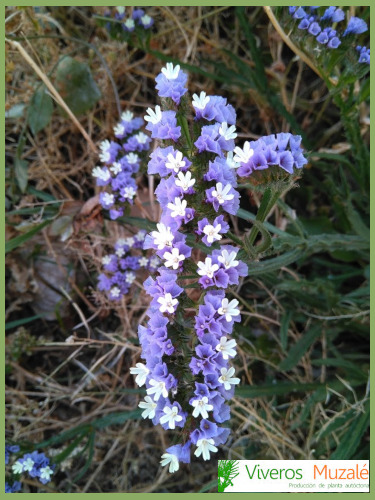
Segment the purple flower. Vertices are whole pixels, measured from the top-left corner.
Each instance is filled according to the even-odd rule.
[[[8,482],[5,482],[5,493],[15,493],[21,491],[22,487],[21,482],[17,481],[14,481],[10,486]]]
[[[133,21],[134,20],[138,20],[143,16],[145,15],[145,11],[142,9],[135,9],[132,14]]]
[[[338,37],[333,36],[329,41],[327,45],[329,48],[336,49],[341,43],[341,42]]]
[[[99,155],[100,159],[103,163],[110,164],[114,162],[121,147],[120,145],[112,141],[104,140],[99,146],[101,152]]]
[[[343,10],[339,8],[332,6],[326,9],[322,17],[321,16],[321,21],[332,21],[333,23],[343,21],[341,20],[345,19],[345,14]]]
[[[202,240],[207,246],[211,246],[215,241],[222,239],[222,235],[229,231],[229,225],[225,221],[223,215],[216,217],[212,224],[210,224],[207,218],[205,218],[198,222],[198,230],[196,231],[198,235],[204,234]]]
[[[370,64],[370,49],[367,49],[364,45],[363,47],[359,46],[357,46],[356,49],[359,53],[359,57],[358,61],[359,63],[363,63]]]
[[[239,194],[229,183],[224,185],[220,182],[218,182],[215,187],[206,190],[206,198],[208,202],[212,203],[214,208],[216,212],[221,208],[225,211],[231,214],[235,215],[239,208]]]
[[[147,15],[145,15],[140,18],[139,23],[144,29],[148,29],[153,26],[154,22],[154,19]]]
[[[351,17],[345,30],[342,36],[346,36],[350,34],[360,34],[365,32],[369,29],[365,21],[357,17]]]
[[[179,65],[174,67],[172,63],[167,63],[165,68],[162,68],[161,72],[155,79],[157,83],[156,88],[158,91],[160,97],[168,97],[172,99],[177,105],[180,103],[181,98],[187,91],[186,85],[187,81],[187,74],[181,70]]]
[[[303,8],[302,7],[298,7],[296,11],[294,12],[293,17],[295,19],[301,19],[307,16],[307,14]]]
[[[170,139],[176,142],[181,134],[181,127],[177,126],[176,111],[163,111],[162,113],[160,106],[156,106],[155,111],[150,108],[147,109],[148,114],[144,117],[147,122],[146,130],[152,132],[151,137],[155,139]]]
[[[311,23],[308,29],[308,32],[313,35],[316,36],[321,32],[321,28],[317,22],[316,21]]]

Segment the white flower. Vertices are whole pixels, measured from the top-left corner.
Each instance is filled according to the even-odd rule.
[[[120,247],[121,248],[119,248],[115,251],[116,255],[120,258],[125,254],[125,250],[124,249]]]
[[[138,242],[144,241],[145,237],[146,234],[144,230],[141,230],[134,236],[135,240],[140,241]]]
[[[208,404],[208,399],[205,395],[203,398],[199,400],[197,399],[192,402],[192,405],[194,408],[192,415],[192,416],[196,418],[200,415],[201,415],[203,419],[207,419],[208,417],[208,411],[212,411],[213,409],[213,405]]]
[[[148,136],[142,132],[139,132],[135,137],[138,143],[141,144],[145,144],[147,142],[148,138]]]
[[[125,156],[125,157],[127,161],[130,165],[137,163],[138,159],[139,161],[139,156],[136,154],[132,152],[126,155]]]
[[[133,19],[129,18],[124,22],[125,27],[128,29],[133,29],[135,27],[135,23]]]
[[[174,238],[174,236],[172,233],[170,228],[166,226],[162,223],[158,223],[157,226],[157,231],[152,231],[151,235],[154,240],[153,244],[158,246],[158,250],[162,250],[165,246],[171,246]]]
[[[183,172],[179,172],[177,176],[179,178],[175,180],[175,184],[179,187],[181,187],[183,191],[186,191],[195,184],[196,180],[191,178],[191,171],[190,173],[189,171],[184,174]]]
[[[111,144],[109,140],[105,140],[100,143],[99,147],[102,152],[105,152],[109,150],[111,146]]]
[[[107,256],[102,257],[101,261],[102,265],[106,265],[110,264],[111,260],[112,260],[112,256],[111,255],[107,255]]]
[[[120,15],[124,14],[125,12],[125,7],[123,6],[117,6],[119,7],[115,7],[115,8]]]
[[[161,395],[165,398],[169,397],[168,396],[168,392],[166,388],[165,383],[162,381],[157,381],[151,378],[149,382],[152,387],[151,387],[146,390],[147,394],[154,394],[154,401],[158,401]]]
[[[114,133],[117,137],[118,136],[124,135],[125,131],[125,127],[121,122],[117,124],[113,127]]]
[[[114,175],[118,175],[122,171],[122,167],[120,163],[118,162],[114,162],[110,168],[110,170]]]
[[[150,259],[150,266],[153,268],[157,268],[159,265],[159,260],[157,256],[155,256]]]
[[[138,406],[139,407],[144,409],[143,413],[142,411],[142,416],[145,420],[146,418],[153,419],[155,416],[155,408],[157,407],[157,403],[156,403],[152,400],[150,396],[145,396],[145,401],[140,402]]]
[[[150,260],[146,257],[142,256],[143,257],[139,258],[139,265],[142,267],[146,267],[148,265],[149,261]]]
[[[179,267],[179,263],[185,259],[185,255],[179,253],[179,249],[177,248],[173,248],[171,252],[165,252],[163,256],[164,259],[166,259],[165,263],[163,264],[167,267],[172,267],[176,271]]]
[[[168,422],[168,425],[169,429],[175,429],[175,423],[178,422],[182,421],[183,417],[180,415],[178,415],[178,408],[175,406],[170,407],[166,406],[162,409],[165,415],[160,418],[160,423],[163,424]]]
[[[162,460],[160,462],[163,467],[169,464],[169,473],[173,473],[179,470],[179,463],[178,459],[175,455],[168,453],[166,453],[161,456]]]
[[[126,239],[124,238],[119,238],[116,243],[118,246],[122,246],[126,245]]]
[[[98,166],[96,166],[92,171],[92,175],[97,178],[105,182],[106,181],[110,179],[111,177],[109,170],[106,168],[102,168]]]
[[[223,186],[221,182],[216,183],[216,189],[212,191],[212,196],[218,199],[219,204],[223,204],[227,201],[233,200],[234,196],[235,195],[231,194],[228,194],[231,188],[231,184],[227,184],[223,189]]]
[[[186,163],[183,159],[183,154],[179,151],[177,151],[175,158],[171,152],[167,156],[167,160],[168,160],[165,165],[167,169],[173,169],[176,174],[178,172],[180,168],[185,167]]]
[[[114,195],[107,192],[106,191],[103,195],[103,203],[107,205],[113,205],[115,200]]]
[[[23,463],[21,463],[18,459],[12,466],[13,473],[18,474],[22,473],[23,469]]]
[[[218,257],[218,261],[223,264],[226,269],[233,267],[237,267],[239,263],[239,261],[235,260],[237,254],[234,252],[228,253],[228,251],[226,250],[222,250],[221,256]]]
[[[101,152],[99,155],[100,160],[104,163],[108,162],[110,158],[110,155],[109,150],[111,146],[111,144],[108,139],[104,141],[103,140],[99,146]]]
[[[233,348],[237,345],[236,340],[232,339],[228,341],[226,337],[224,336],[220,338],[220,343],[214,348],[218,351],[222,353],[223,359],[227,360],[229,357],[233,357],[236,355],[236,351]]]
[[[53,470],[47,465],[46,467],[42,467],[40,470],[40,478],[49,481],[51,477],[52,473],[53,475]]]
[[[125,245],[130,246],[128,247],[132,247],[134,245],[135,241],[133,237],[128,237],[124,239]]]
[[[229,166],[230,168],[235,169],[239,167],[240,167],[240,163],[234,161],[233,156],[233,151],[229,151],[227,155],[226,162]]]
[[[155,110],[154,112],[151,108],[147,108],[146,112],[149,114],[144,116],[144,120],[148,122],[150,122],[155,125],[155,124],[159,123],[162,119],[162,115],[161,108],[158,104],[155,108]]]
[[[142,24],[147,26],[150,22],[151,21],[151,17],[147,15],[145,15],[141,17],[141,20]]]
[[[199,269],[197,273],[201,276],[206,276],[210,278],[212,278],[214,274],[219,268],[220,267],[216,264],[212,264],[212,258],[209,257],[205,258],[205,262],[198,262],[197,264]]]
[[[214,446],[214,441],[211,437],[211,439],[199,439],[197,442],[197,448],[195,452],[194,451],[194,455],[198,457],[199,457],[201,454],[204,460],[209,460],[210,458],[210,452],[216,452],[218,451],[217,447]]]
[[[231,385],[235,385],[240,383],[240,379],[238,378],[232,378],[232,374],[233,376],[235,371],[234,367],[230,367],[228,371],[224,366],[220,371],[221,371],[221,375],[218,380],[220,383],[224,384],[225,391],[226,390],[230,390],[231,386]]]
[[[127,272],[125,275],[125,279],[126,283],[131,284],[133,283],[136,278],[136,275],[132,272]]]
[[[136,366],[130,368],[130,372],[132,375],[136,375],[135,381],[137,385],[141,387],[145,384],[147,376],[148,375],[150,370],[142,363],[138,362],[140,363],[136,363]]]
[[[244,144],[243,150],[237,146],[234,150],[235,155],[233,159],[235,162],[246,163],[247,163],[254,153],[254,150],[250,148],[250,144],[247,140]]]
[[[134,115],[132,111],[127,110],[121,114],[121,120],[126,122],[130,122],[133,119]]]
[[[187,206],[187,202],[188,201],[184,200],[179,199],[181,198],[175,197],[174,204],[172,203],[168,203],[167,206],[171,211],[171,216],[174,218],[178,216],[185,216]]]
[[[110,295],[114,298],[118,298],[120,296],[121,292],[121,290],[116,286],[114,286],[110,291]]]
[[[215,228],[213,225],[208,224],[203,228],[203,232],[207,237],[207,242],[209,243],[213,243],[214,241],[222,239],[222,235],[218,233],[221,229],[221,224],[217,224]]]
[[[159,308],[160,312],[165,313],[163,312],[167,312],[171,314],[175,311],[174,306],[178,304],[178,300],[174,298],[173,299],[171,293],[166,293],[164,297],[158,297],[157,302],[161,304]]]
[[[172,63],[167,63],[166,66],[166,68],[162,68],[161,71],[168,80],[174,80],[178,78],[179,73],[180,69],[180,65],[178,65],[175,67],[174,68]]]
[[[222,299],[222,304],[218,311],[219,315],[225,315],[225,318],[227,322],[231,321],[232,317],[238,316],[240,313],[239,309],[236,308],[239,303],[237,299],[233,299],[230,303],[227,298],[223,298],[225,299]]]
[[[125,187],[122,193],[122,195],[124,198],[133,199],[133,198],[136,194],[136,190],[131,186],[126,186],[128,187]]]
[[[30,472],[33,468],[35,463],[31,458],[27,458],[23,463],[23,471],[26,472]]]
[[[203,110],[206,106],[210,100],[210,97],[206,96],[206,92],[202,91],[199,96],[199,98],[197,94],[193,94],[193,99],[192,103],[193,107],[199,109]]]
[[[233,125],[228,128],[228,126],[227,122],[223,122],[220,127],[219,130],[219,134],[224,137],[225,140],[229,140],[237,138],[236,127]]]

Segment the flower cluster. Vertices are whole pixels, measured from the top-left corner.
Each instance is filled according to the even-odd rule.
[[[365,63],[369,65],[370,63],[370,51],[369,47],[368,49],[364,46],[357,46],[356,49],[358,53],[359,51],[359,57],[358,62],[361,63]]]
[[[92,174],[96,179],[97,186],[108,186],[108,191],[100,192],[100,203],[104,209],[109,210],[110,217],[113,221],[124,214],[124,204],[128,203],[132,204],[137,191],[137,185],[134,176],[139,170],[141,162],[141,154],[149,149],[151,138],[139,129],[144,125],[143,119],[139,117],[135,117],[131,111],[125,111],[121,116],[121,120],[114,128],[115,137],[121,141],[121,143],[107,140],[103,141],[100,145],[101,152],[99,156],[104,166],[97,166],[93,169]]]
[[[114,252],[106,255],[102,257],[101,261],[104,272],[100,273],[98,277],[98,290],[106,292],[110,300],[118,301],[129,292],[132,284],[136,278],[137,271],[141,269],[146,269],[149,271],[155,271],[160,264],[160,261],[157,256],[147,257],[144,252],[139,251],[142,249],[146,233],[141,229],[136,235],[119,239],[114,246]]]
[[[12,472],[16,475],[21,475],[27,473],[32,478],[37,478],[42,484],[46,484],[50,481],[54,471],[55,466],[50,463],[50,459],[46,457],[44,453],[40,453],[36,450],[31,453],[26,453],[20,458],[16,460],[12,466]],[[6,482],[5,489],[7,493],[19,492],[21,488],[21,484],[19,481],[15,481],[11,486]],[[5,454],[6,460],[6,464],[9,463],[9,454],[10,452],[14,453],[19,451],[19,447],[6,445]]]
[[[155,192],[162,211],[156,229],[146,236],[144,249],[152,248],[163,262],[156,277],[148,277],[143,286],[152,299],[149,309],[147,326],[140,326],[138,332],[145,363],[138,363],[131,370],[140,386],[146,385],[147,396],[139,405],[143,410],[142,416],[167,429],[177,430],[179,443],[167,449],[160,464],[168,465],[171,473],[179,469],[179,462],[190,463],[190,447],[195,446],[194,455],[207,460],[228,437],[230,430],[220,425],[229,419],[230,413],[227,403],[240,379],[234,376],[234,368],[229,365],[236,352],[236,341],[230,337],[235,323],[241,320],[238,299],[230,300],[226,294],[231,286],[239,284],[240,278],[247,275],[247,266],[237,258],[239,248],[232,245],[218,245],[230,229],[224,214],[237,214],[240,196],[237,190],[237,179],[233,158],[236,134],[236,112],[223,97],[194,94],[192,102],[187,95],[187,75],[178,67],[168,63],[156,78],[156,86],[165,108],[148,109],[145,118],[153,138],[166,142],[151,153],[147,173],[160,175],[161,180]],[[185,272],[193,275],[202,295],[199,306],[190,299],[183,286]],[[184,111],[189,107],[195,112],[194,135],[192,139]],[[201,258],[194,246],[194,234],[207,257]]]
[[[121,22],[121,28],[126,32],[133,32],[137,26],[143,29],[148,29],[152,27],[154,23],[153,18],[146,14],[144,10],[139,8],[134,9],[131,15],[127,17],[126,14],[125,7],[119,6],[115,8],[114,19]],[[104,17],[112,18],[112,11],[108,10],[104,12]],[[107,23],[106,27],[109,32],[111,29],[111,23]]]
[[[337,25],[341,26],[341,22],[345,20],[345,12],[337,7],[331,6],[326,8],[322,16],[317,15],[317,7],[289,7],[289,13],[298,23],[297,27],[301,30],[305,30],[310,34],[314,36],[319,44],[325,45],[331,49],[335,49],[339,47],[343,38],[349,35],[358,35],[368,30],[368,26],[364,20],[354,16],[350,18],[344,31],[340,30]],[[335,24],[335,29],[331,26]]]
[[[235,155],[233,159],[238,168],[237,173],[240,177],[247,177],[257,170],[265,170],[272,166],[278,166],[288,173],[293,174],[294,168],[301,169],[307,162],[301,147],[301,136],[295,135],[288,133],[279,133],[275,135],[264,136],[255,141],[249,141],[245,142],[243,149],[237,147],[234,151]]]

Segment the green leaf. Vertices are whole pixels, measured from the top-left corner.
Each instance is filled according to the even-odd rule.
[[[27,232],[16,237],[10,240],[5,243],[5,253],[7,253],[13,250],[24,243],[30,239],[41,230],[52,222],[52,218],[37,225]]]
[[[86,462],[85,464],[79,472],[73,479],[73,482],[77,482],[82,478],[89,468],[92,462],[94,456],[95,448],[95,432],[92,432],[89,437],[88,445],[89,449],[88,457]]]
[[[283,371],[288,371],[295,367],[299,361],[306,352],[320,336],[322,331],[321,325],[317,325],[311,328],[310,328],[308,332],[303,334],[299,341],[291,347],[288,355],[279,365],[279,369]]]
[[[248,272],[249,276],[258,276],[267,273],[273,272],[278,270],[283,267],[287,266],[296,261],[305,255],[304,249],[296,248],[294,250],[285,253],[277,257],[268,259],[264,261],[260,262],[255,262],[251,263],[248,267]]]
[[[57,67],[55,84],[57,89],[68,106],[75,115],[80,115],[90,110],[101,97],[101,93],[92,76],[90,69],[87,64],[78,61],[68,56],[60,60]]]
[[[332,460],[347,460],[351,458],[361,444],[361,440],[369,425],[370,413],[370,406],[368,401],[365,405],[364,413],[361,413],[352,423],[343,437],[341,441],[336,449],[329,458]]]
[[[306,392],[315,390],[323,385],[319,383],[306,383],[308,384],[289,382],[276,382],[273,384],[267,384],[255,386],[241,386],[236,389],[236,397],[250,398],[263,397],[272,397],[276,395],[280,395],[298,392],[306,393]]]
[[[215,493],[217,488],[218,482],[217,480],[213,480],[203,486],[198,492],[199,493],[203,493],[208,491],[214,488],[215,488]]]
[[[12,321],[5,324],[5,330],[13,329],[36,320],[44,317],[47,313],[43,314],[38,314],[33,316]]]
[[[361,379],[365,382],[368,378],[368,373],[364,373],[357,365],[351,362],[344,359],[330,358],[320,359],[312,360],[311,362],[313,366],[331,366],[341,368],[345,370],[350,375],[356,376],[360,381]]]
[[[26,190],[28,182],[28,162],[16,156],[14,162],[15,172],[15,176],[17,180],[18,186],[23,194]]]
[[[137,409],[129,412],[122,412],[109,414],[104,417],[98,419],[91,422],[91,426],[96,429],[101,429],[113,425],[117,425],[122,424],[128,420],[141,418],[142,411]]]
[[[53,111],[53,103],[52,99],[49,94],[47,94],[45,86],[42,86],[34,93],[31,99],[29,104],[27,117],[29,126],[34,136],[45,127],[47,126],[51,119]]]

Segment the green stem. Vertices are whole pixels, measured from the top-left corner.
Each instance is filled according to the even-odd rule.
[[[226,235],[227,237],[242,247],[244,246],[244,245],[243,241],[232,233],[230,232],[229,231]]]
[[[274,191],[269,187],[265,191],[260,205],[255,220],[263,223],[273,207],[276,203],[283,191],[276,190]],[[250,233],[248,240],[249,244],[253,245],[258,234],[260,230],[255,226],[253,226]]]

